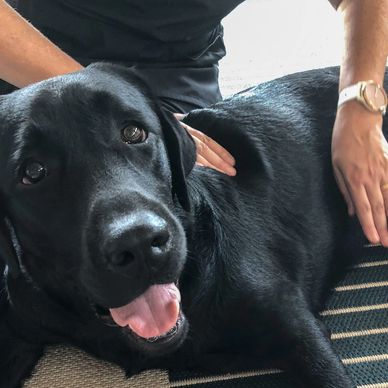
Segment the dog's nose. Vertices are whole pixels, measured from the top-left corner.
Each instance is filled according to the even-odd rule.
[[[170,239],[170,234],[167,223],[164,219],[153,213],[152,212],[139,212],[123,217],[117,219],[109,225],[105,247],[107,261],[113,268],[119,270],[129,266],[135,262],[142,261],[151,269],[157,269],[168,257],[171,248]]]

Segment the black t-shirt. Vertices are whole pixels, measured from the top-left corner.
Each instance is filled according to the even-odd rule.
[[[220,21],[244,0],[32,0],[17,0],[17,10],[46,36],[69,54],[84,64],[98,60],[106,60],[160,67],[167,66],[187,66],[202,67],[217,63],[225,54],[225,50],[222,38],[223,32]]]

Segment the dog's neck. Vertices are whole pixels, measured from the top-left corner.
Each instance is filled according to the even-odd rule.
[[[228,254],[228,263],[234,257],[238,259],[244,254],[247,246],[261,246],[260,236],[263,235],[262,230],[268,227],[267,221],[270,217],[271,210],[266,204],[269,193],[268,175],[262,174],[255,178],[254,189],[249,190],[245,187],[241,190],[242,182],[254,179],[242,171],[239,177],[232,178],[208,168],[195,167],[189,176],[187,181],[191,207],[190,215],[185,217],[188,221],[188,242],[189,260],[206,262],[206,265],[221,263],[225,260],[223,255]],[[257,238],[254,242],[248,239],[252,234],[254,228]],[[235,236],[236,230],[235,225],[237,221],[239,225],[239,237]],[[263,202],[262,206],[258,207],[259,201]],[[256,210],[260,208],[260,213]]]
[[[238,190],[230,185],[230,178],[213,170],[206,168],[195,168],[190,175],[187,182],[191,206],[190,214],[184,216],[188,247],[188,254],[186,266],[190,279],[185,279],[192,285],[187,287],[194,291],[197,287],[192,284],[198,282],[201,286],[213,284],[222,284],[222,282],[216,282],[212,277],[223,277],[224,255],[228,253],[228,258],[239,256],[240,244],[244,244],[244,236],[240,239],[231,238],[235,232],[232,221],[242,217],[238,202],[240,198]],[[213,271],[214,266],[219,267],[218,271]]]
[[[210,234],[214,234],[214,238],[221,236],[223,241],[235,233],[231,220],[242,220],[244,226],[251,226],[253,222],[258,226],[265,215],[262,210],[262,214],[259,215],[256,208],[250,208],[250,203],[254,197],[256,203],[262,200],[263,204],[262,209],[269,209],[265,205],[266,199],[269,195],[269,177],[265,173],[255,176],[251,174],[242,175],[232,178],[209,168],[195,167],[189,176],[187,182],[191,208],[190,217],[193,233],[201,239],[201,235],[210,238]],[[255,180],[251,190],[245,186],[243,191],[241,182],[249,182]]]
[[[219,233],[225,233],[227,228],[225,221],[234,215],[233,209],[237,210],[236,198],[232,196],[224,176],[212,170],[203,168],[195,168],[192,172],[188,180],[188,187],[191,209],[190,215],[191,219],[192,232],[195,234],[206,235],[209,239],[212,234],[215,239]]]
[[[217,190],[221,178],[215,177],[212,170],[201,168],[195,168],[188,177],[187,185],[190,201],[190,212],[182,215],[181,219],[186,233],[187,243],[187,256],[185,266],[180,279],[180,286],[185,312],[192,311],[194,315],[197,308],[209,302],[209,298],[203,299],[200,295],[217,295],[216,285],[222,284],[222,278],[220,282],[214,277],[223,277],[222,271],[213,271],[216,266],[222,267],[221,241],[231,241],[225,234],[227,230],[225,215],[220,212],[220,207],[227,201],[227,197]]]

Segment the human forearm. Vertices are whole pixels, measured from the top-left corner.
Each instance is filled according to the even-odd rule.
[[[0,0],[0,78],[18,87],[22,87],[34,82],[36,82],[57,75],[79,70],[82,66],[62,51],[52,43],[8,5],[5,1]]]
[[[371,79],[379,83],[383,82],[385,69],[388,53],[388,0],[343,0],[339,8],[342,13],[344,21],[345,39],[345,45],[340,78],[340,90],[359,81]]]
[[[388,181],[388,161],[387,154],[388,144],[382,133],[382,115],[368,110],[355,100],[351,100],[341,105],[338,110],[333,130],[332,147],[332,158],[335,175],[340,189],[347,203],[350,215],[356,214],[367,238],[373,243],[380,243],[388,248],[388,192],[385,188]],[[388,52],[388,0],[343,0],[339,8],[342,12],[345,32],[345,47],[340,76],[340,91],[345,88],[359,81],[372,80],[378,83],[383,83],[385,69]]]

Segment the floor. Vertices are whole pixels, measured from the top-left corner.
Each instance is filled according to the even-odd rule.
[[[320,67],[337,65],[341,62],[343,36],[341,16],[330,4],[328,0],[295,0],[291,1],[283,0],[247,0],[224,19],[225,41],[228,55],[220,62],[220,82],[224,97],[252,85],[290,73]]]

